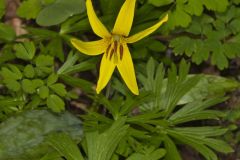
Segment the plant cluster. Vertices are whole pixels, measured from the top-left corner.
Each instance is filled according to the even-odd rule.
[[[239,98],[237,93],[239,75],[224,72],[231,70],[233,63],[235,68],[239,69],[238,58],[240,54],[240,17],[240,0],[141,0],[68,0],[23,0],[16,4],[16,9],[10,5],[10,1],[0,0],[0,77],[0,160],[98,160],[184,160],[186,156],[190,159],[222,160],[229,155],[239,158],[240,129],[239,124],[240,114],[239,103],[231,103],[235,97]],[[99,39],[93,32],[99,36],[101,30],[96,29],[100,24],[95,14],[105,26],[112,38],[105,44],[99,45],[95,44]],[[211,75],[204,74],[203,70],[212,66],[217,72]],[[127,6],[128,12],[132,11],[135,16],[132,23],[123,8]],[[115,27],[115,21],[120,13],[126,18],[128,22],[117,20]],[[95,52],[103,49],[105,53],[101,56],[86,56],[100,54]],[[129,55],[126,55],[126,40],[129,44]],[[126,57],[129,61],[123,66],[119,66]],[[101,64],[101,59],[105,60],[107,56],[113,57],[106,60],[105,64]],[[120,34],[116,36],[114,30],[121,30]],[[90,2],[92,2],[94,11],[90,11]],[[129,37],[124,28],[131,30]],[[116,66],[120,72],[113,72]],[[119,55],[115,53],[119,47]],[[112,50],[108,52],[109,45]],[[104,73],[100,68],[105,68]]]

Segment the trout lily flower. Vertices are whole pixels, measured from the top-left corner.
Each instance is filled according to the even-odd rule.
[[[101,40],[86,42],[73,38],[71,41],[72,45],[81,52],[87,55],[98,55],[103,53],[100,68],[100,75],[97,83],[96,92],[99,93],[106,86],[110,79],[112,75],[115,68],[117,67],[121,76],[125,82],[127,86],[133,94],[138,95],[139,93],[133,64],[132,60],[127,44],[129,43],[133,43],[140,40],[153,32],[159,28],[162,24],[168,20],[168,14],[161,20],[153,26],[138,33],[129,37],[129,33],[132,26],[134,14],[136,0],[126,0],[121,8],[116,20],[113,30],[110,33],[97,17],[92,4],[92,0],[86,0],[87,13],[89,20],[91,26],[95,34],[102,38]]]

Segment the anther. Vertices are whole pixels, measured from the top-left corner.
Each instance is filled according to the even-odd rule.
[[[107,49],[106,52],[106,59],[108,56],[108,54],[111,47],[111,44],[110,44]]]
[[[119,50],[120,56],[120,60],[122,60],[123,56],[123,51],[124,49],[122,45],[120,44]]]
[[[118,45],[117,41],[114,41],[114,52],[117,52],[117,47]]]
[[[114,49],[112,49],[110,55],[110,60],[111,60],[114,53]]]

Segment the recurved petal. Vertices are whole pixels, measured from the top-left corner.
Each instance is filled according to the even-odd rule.
[[[105,87],[109,81],[111,77],[116,66],[116,64],[114,64],[112,60],[109,60],[109,58],[107,58],[106,54],[104,54],[101,61],[100,69],[100,73],[98,81],[96,91],[98,95],[102,89],[105,88]]]
[[[128,87],[131,91],[133,93],[138,96],[139,92],[136,79],[135,74],[134,68],[131,56],[127,45],[125,43],[124,45],[124,50],[123,54],[122,61],[120,61],[117,65],[117,67],[123,79]]]
[[[71,42],[73,46],[81,52],[87,55],[98,55],[105,52],[108,45],[107,41],[103,39],[97,41],[85,42],[82,41],[74,38],[70,40],[72,41]]]
[[[135,6],[136,0],[125,0],[125,1],[119,13],[117,18],[113,29],[113,33],[116,34],[121,35],[128,36],[132,26],[134,15]]]
[[[93,7],[92,2],[91,0],[87,0],[86,3],[87,13],[90,24],[95,34],[103,38],[106,37],[110,37],[111,35],[106,28],[98,18],[96,15],[96,14]]]
[[[162,24],[168,20],[168,15],[166,15],[163,19],[151,27],[140,32],[127,38],[126,37],[126,42],[129,43],[133,43],[142,39],[152,33],[159,28]]]

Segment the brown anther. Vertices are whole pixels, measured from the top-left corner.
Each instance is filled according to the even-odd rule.
[[[110,60],[111,60],[114,53],[114,49],[112,49],[110,55]]]
[[[111,47],[111,44],[110,44],[107,49],[106,52],[106,59],[108,56],[108,54]]]
[[[114,51],[117,52],[117,48],[118,44],[117,41],[114,41]]]
[[[122,60],[123,56],[123,51],[124,49],[122,45],[120,44],[119,52],[120,54],[120,60]]]

